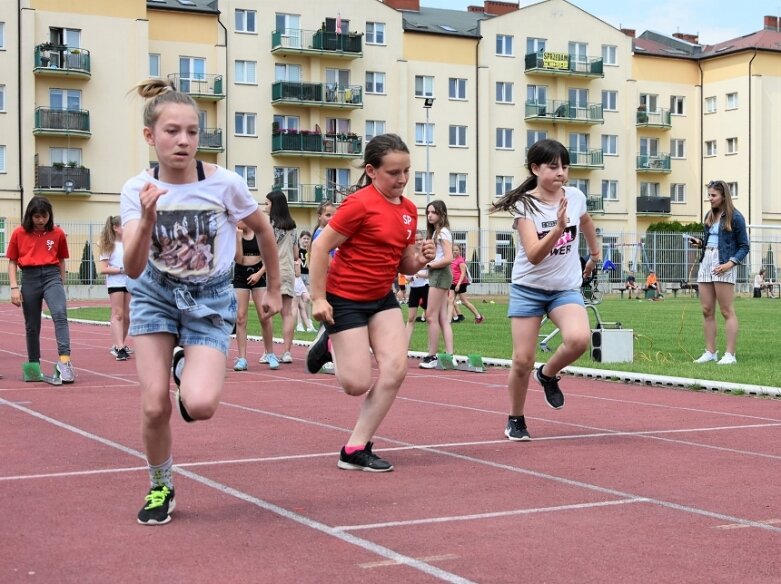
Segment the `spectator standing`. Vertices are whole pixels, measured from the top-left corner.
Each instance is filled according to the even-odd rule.
[[[262,311],[263,299],[266,289],[266,279],[265,268],[260,256],[260,249],[257,242],[257,236],[243,221],[239,221],[237,225],[236,240],[236,250],[234,258],[233,285],[237,300],[236,333],[236,341],[238,354],[234,361],[233,367],[234,371],[244,371],[248,370],[247,349],[247,333],[250,297],[252,299],[259,322],[262,322]]]
[[[449,305],[450,303],[449,315],[453,317],[451,320],[455,323],[457,316],[457,307],[456,302],[460,299],[462,304],[474,315],[476,324],[481,324],[485,319],[470,301],[466,294],[468,286],[471,282],[468,272],[468,267],[463,256],[461,254],[461,248],[459,244],[453,244],[452,248],[453,260],[450,267],[451,267],[453,282],[449,296]]]
[[[124,250],[122,242],[122,233],[121,218],[118,214],[108,217],[101,233],[98,246],[99,250],[100,273],[104,275],[111,306],[111,317],[110,326],[113,344],[110,351],[117,361],[123,361],[129,359],[131,352],[126,342],[129,326],[129,315],[130,295],[127,288],[127,277],[124,270]]]

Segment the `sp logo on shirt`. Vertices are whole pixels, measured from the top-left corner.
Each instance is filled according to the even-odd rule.
[[[47,251],[51,251],[53,249],[55,242],[54,240],[48,239],[46,241]]]

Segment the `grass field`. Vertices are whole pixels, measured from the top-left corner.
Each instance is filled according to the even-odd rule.
[[[773,365],[779,345],[774,341],[781,319],[781,301],[769,299],[736,298],[735,305],[740,324],[737,354],[738,364],[731,366],[719,366],[714,363],[696,365],[691,362],[704,351],[701,311],[698,298],[683,296],[655,302],[623,299],[608,297],[598,307],[603,322],[620,322],[623,328],[634,330],[634,361],[630,363],[596,363],[585,353],[574,365],[594,368],[781,387],[781,373]],[[506,316],[506,299],[497,299],[494,304],[474,296],[473,302],[486,317],[484,324],[474,325],[470,313],[466,311],[467,320],[453,325],[456,354],[479,353],[485,357],[511,358],[512,348],[509,322]],[[107,322],[109,316],[108,307],[70,309],[70,317]],[[411,349],[417,351],[426,351],[426,326],[417,322]],[[723,320],[719,314],[718,350],[721,354],[724,349]],[[249,335],[259,335],[259,323],[250,314]],[[281,337],[281,320],[275,316],[275,336]],[[315,334],[296,333],[296,339],[311,340]],[[550,354],[538,350],[537,361],[545,361]],[[549,344],[554,351],[561,339],[557,335]],[[542,329],[543,335],[554,328],[549,324]],[[402,310],[406,317],[407,306],[403,306]],[[588,311],[594,324],[593,314]]]

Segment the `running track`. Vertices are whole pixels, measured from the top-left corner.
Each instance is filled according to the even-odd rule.
[[[8,304],[0,306],[0,525],[0,583],[136,583],[144,581],[202,583],[526,582],[531,583],[781,583],[781,400],[697,392],[565,378],[566,407],[559,412],[547,408],[537,385],[531,387],[526,414],[533,442],[513,444],[502,437],[508,405],[505,369],[493,368],[483,374],[420,370],[413,358],[405,386],[376,438],[375,448],[396,465],[394,473],[378,474],[341,471],[336,468],[337,452],[349,434],[362,400],[341,394],[333,376],[304,374],[302,347],[295,347],[295,363],[272,372],[257,363],[261,345],[252,342],[250,372],[227,371],[222,405],[213,421],[188,425],[173,419],[177,506],[172,523],[161,527],[138,526],[134,518],[148,486],[140,439],[136,363],[113,361],[107,327],[72,323],[73,360],[79,374],[75,385],[58,387],[21,381],[25,342],[21,311]],[[52,324],[45,320],[42,343],[46,370],[56,358]]]

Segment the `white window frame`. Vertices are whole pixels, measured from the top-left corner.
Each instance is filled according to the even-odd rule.
[[[639,104],[646,107],[645,111],[649,113],[659,113],[659,97],[657,94],[641,93],[639,97]]]
[[[365,40],[366,44],[377,45],[385,45],[385,23],[369,21],[367,21],[366,24]]]
[[[739,108],[739,103],[738,92],[731,92],[726,94],[725,103],[725,110],[733,110]]]
[[[386,75],[384,72],[372,71],[367,71],[365,75],[365,94],[376,94],[381,95],[385,94],[385,87]]]
[[[602,134],[601,139],[601,146],[604,156],[618,156],[618,140],[619,136],[610,134]]]
[[[686,111],[685,106],[686,101],[685,96],[672,95],[670,98],[670,109],[671,115],[686,115]]]
[[[275,63],[274,72],[274,78],[275,82],[283,81],[284,82],[302,82],[302,76],[301,65],[297,64],[281,63]]]
[[[643,156],[650,156],[654,157],[659,155],[659,138],[650,138],[644,137],[640,139],[639,154]]]
[[[467,147],[467,125],[449,125],[449,147]]]
[[[704,143],[704,151],[703,153],[704,157],[713,157],[717,156],[717,140],[706,140]]]
[[[75,162],[77,167],[82,164],[82,148],[77,148],[50,147],[49,152],[51,164],[60,163],[67,165],[72,162]]]
[[[300,180],[300,169],[296,167],[273,166],[273,185],[275,190],[280,190],[285,194],[289,201],[296,202],[300,200],[301,185]]]
[[[236,9],[234,22],[235,26],[235,32],[247,34],[257,34],[257,11],[253,10],[240,9]]]
[[[717,112],[717,96],[709,96],[704,99],[704,114],[710,114]]]
[[[434,76],[415,75],[415,97],[434,97]]]
[[[604,201],[619,201],[619,191],[618,187],[619,183],[617,180],[607,179],[603,179],[601,182],[602,197]]]
[[[234,79],[236,84],[257,85],[257,61],[241,60],[234,60]]]
[[[433,193],[433,172],[417,171],[415,173],[414,190],[415,194],[428,194]]]
[[[510,104],[514,103],[513,90],[514,92],[514,85],[512,82],[496,81],[496,103],[503,103]]]
[[[670,140],[670,157],[673,159],[682,159],[686,158],[686,140],[674,138]]]
[[[378,135],[386,133],[386,121],[382,120],[365,120],[365,141],[368,142],[374,137]]]
[[[514,148],[513,144],[514,132],[512,128],[496,128],[496,148],[500,150],[513,150]]]
[[[529,84],[527,87],[527,103],[531,105],[539,105],[543,106],[547,105],[547,96],[548,86],[542,85]]]
[[[686,202],[686,183],[671,183],[670,188],[670,197],[671,203],[678,204],[682,204]]]
[[[614,90],[602,90],[602,103],[603,111],[618,111],[617,105],[618,103],[618,91]]]
[[[449,194],[455,196],[466,196],[467,194],[468,175],[465,173],[449,173]]]
[[[588,61],[588,43],[571,41],[568,44],[568,53],[570,57],[573,61],[578,62],[584,63]]]
[[[585,178],[569,178],[567,183],[568,185],[578,189],[588,197],[589,196],[590,184],[589,179]]]
[[[5,24],[4,22],[0,22],[0,49],[5,49]]]
[[[602,53],[603,65],[612,66],[617,66],[617,46],[613,45],[602,45]]]
[[[50,88],[49,91],[49,108],[54,109],[72,111],[78,111],[82,109],[82,94],[81,90],[72,89]],[[56,96],[59,96],[60,107],[55,106]],[[75,102],[74,107],[70,107],[72,98]]]
[[[257,189],[256,183],[257,173],[257,166],[247,165],[236,165],[234,169],[237,174],[242,177],[249,189],[253,190]]]
[[[513,35],[497,34],[496,37],[496,55],[499,56],[512,57],[514,54],[513,49],[514,39]]]
[[[738,153],[738,137],[728,137],[725,141],[725,155],[734,155]]]
[[[728,185],[730,190],[731,198],[734,199],[738,198],[739,192],[739,185],[737,181],[733,182],[728,182],[727,185]]]
[[[415,123],[415,145],[427,145],[429,146],[434,145],[434,132],[435,128],[433,123]]]
[[[531,147],[535,143],[540,140],[547,139],[548,135],[547,131],[533,130],[527,130],[526,135],[526,144],[527,148]]]
[[[526,42],[526,54],[536,54],[545,51],[546,47],[546,39],[534,37],[527,37]]]
[[[234,135],[240,136],[257,137],[257,114],[249,112],[234,112]],[[241,120],[241,133],[239,130],[239,120]],[[253,126],[250,129],[249,126]],[[251,129],[253,131],[247,131]]]
[[[0,174],[7,174],[6,159],[6,154],[7,150],[5,145],[0,145]]]
[[[463,78],[454,78],[450,77],[448,81],[448,96],[450,100],[466,101],[467,97],[467,79]]]
[[[6,85],[2,84],[0,84],[0,112],[5,112],[6,110]]]
[[[588,153],[590,146],[590,134],[579,132],[573,132],[569,134],[569,139],[570,151],[578,153]]]
[[[149,74],[151,78],[161,78],[161,55],[157,53],[149,53]]]
[[[640,184],[640,197],[659,197],[661,192],[661,183],[657,182],[643,181]]]
[[[496,175],[495,186],[495,197],[500,197],[511,190],[512,190],[514,181],[514,177],[507,175]]]

